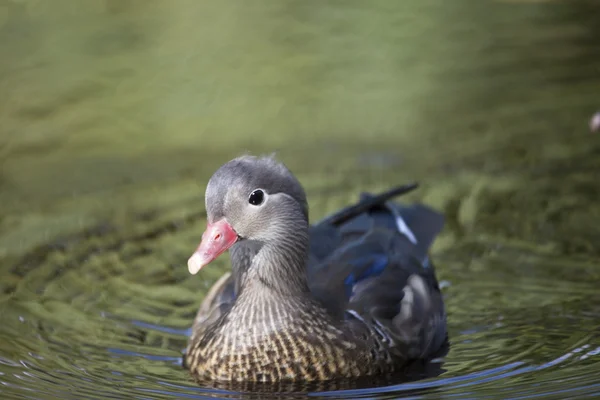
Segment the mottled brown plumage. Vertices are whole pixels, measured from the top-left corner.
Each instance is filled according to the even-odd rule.
[[[427,250],[442,226],[442,216],[423,206],[403,207],[387,202],[392,193],[379,196],[363,195],[361,202],[309,227],[307,202],[301,185],[284,166],[273,159],[245,156],[228,162],[214,174],[207,187],[206,200],[209,227],[197,252],[190,260],[190,271],[196,272],[229,246],[232,262],[232,272],[225,275],[213,286],[204,300],[196,317],[184,359],[185,366],[201,380],[249,382],[316,381],[388,374],[403,369],[410,360],[428,360],[447,345],[444,306],[433,268],[427,257]]]

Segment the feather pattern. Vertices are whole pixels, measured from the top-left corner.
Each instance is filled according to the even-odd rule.
[[[241,240],[231,248],[232,272],[224,275],[212,288],[199,308],[183,363],[197,378],[219,381],[273,382],[278,381],[316,381],[377,375],[396,372],[412,360],[430,359],[439,355],[447,348],[446,315],[434,268],[427,255],[430,246],[443,226],[443,216],[424,205],[403,206],[391,202],[390,198],[414,189],[417,185],[408,185],[377,195],[363,194],[358,202],[309,227],[305,218],[287,219],[285,224],[270,224],[270,241]]]

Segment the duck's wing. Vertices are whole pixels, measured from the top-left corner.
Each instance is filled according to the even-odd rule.
[[[192,327],[192,336],[202,335],[206,329],[212,326],[224,314],[230,309],[234,302],[235,298],[235,282],[231,272],[227,272],[215,282],[203,300],[194,320]]]
[[[361,326],[374,336],[379,344],[410,358],[421,358],[435,353],[446,341],[445,309],[433,265],[428,256],[428,250],[444,224],[444,216],[422,204],[403,206],[388,201],[393,196],[414,189],[417,185],[408,185],[379,195],[363,194],[359,202],[327,218],[311,227],[311,248],[308,269],[309,280],[312,292],[332,313],[356,326]]]

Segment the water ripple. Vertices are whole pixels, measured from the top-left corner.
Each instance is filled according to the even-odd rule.
[[[274,5],[270,3],[220,5],[205,11],[202,1],[166,6],[161,2],[103,1],[73,9],[69,2],[56,0],[50,8],[45,2],[14,1],[0,7],[0,71],[2,136],[0,146],[0,276],[0,398],[34,399],[301,398],[380,399],[562,398],[600,395],[600,249],[598,242],[600,145],[587,126],[590,114],[598,109],[598,11],[594,2],[462,1],[442,2],[360,2]],[[448,221],[433,253],[447,307],[451,345],[449,355],[401,377],[303,385],[229,385],[194,381],[180,364],[199,301],[228,265],[222,258],[198,277],[190,277],[184,263],[199,239],[204,216],[198,177],[240,149],[261,142],[271,151],[285,140],[290,142],[287,159],[305,184],[315,220],[355,199],[363,189],[377,190],[418,177],[423,187],[414,196],[443,211]],[[216,135],[230,141],[226,150],[212,149]],[[233,130],[249,137],[220,135]]]

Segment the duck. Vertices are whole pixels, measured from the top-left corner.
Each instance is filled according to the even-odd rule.
[[[449,348],[444,301],[430,256],[430,247],[443,228],[445,218],[442,214],[423,204],[399,205],[389,199],[416,189],[417,184],[404,185],[379,194],[362,193],[358,201],[310,225],[307,198],[300,182],[285,165],[273,156],[242,155],[224,164],[209,179],[205,194],[207,226],[200,243],[188,261],[188,271],[193,276],[228,250],[232,269],[215,282],[204,298],[194,320],[183,357],[183,365],[197,380],[219,382],[312,382],[382,376],[400,371],[412,362],[433,360]]]

